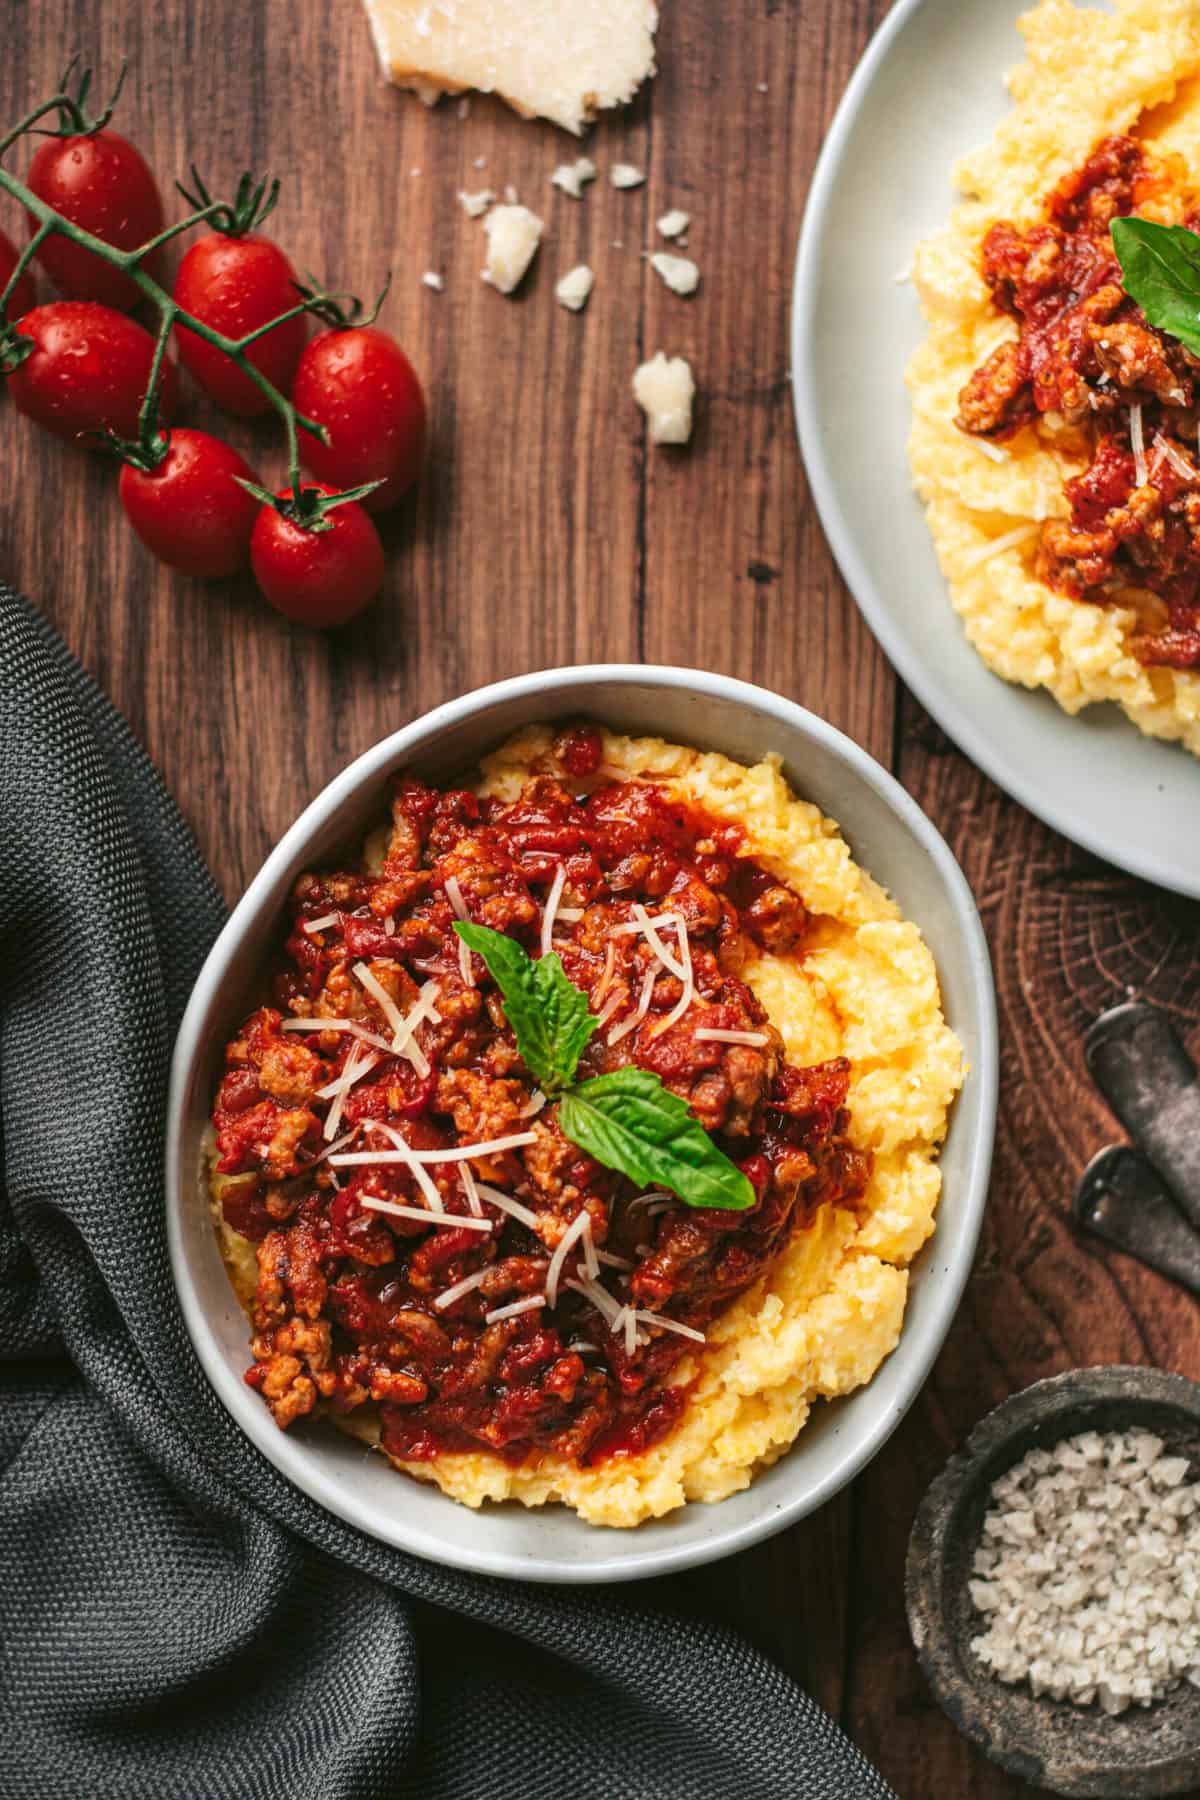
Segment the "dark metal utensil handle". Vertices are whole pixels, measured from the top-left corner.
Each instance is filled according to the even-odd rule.
[[[1166,1014],[1149,1004],[1134,1001],[1114,1008],[1097,1018],[1084,1039],[1085,1056],[1091,1075],[1137,1147],[1153,1165],[1194,1227],[1200,1230],[1200,1088],[1195,1067]]]
[[[1074,1210],[1080,1225],[1166,1275],[1200,1297],[1200,1236],[1187,1221],[1155,1170],[1136,1150],[1121,1146],[1102,1150],[1086,1168],[1075,1197]]]

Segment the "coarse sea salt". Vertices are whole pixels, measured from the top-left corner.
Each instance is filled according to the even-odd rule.
[[[970,1642],[972,1651],[994,1676],[1008,1683],[1027,1681],[1032,1692],[1115,1714],[1160,1700],[1182,1679],[1200,1687],[1200,1485],[1190,1479],[1188,1458],[1166,1454],[1163,1440],[1144,1429],[1080,1434],[1047,1449],[1035,1448],[994,1483],[968,1587],[986,1628]]]

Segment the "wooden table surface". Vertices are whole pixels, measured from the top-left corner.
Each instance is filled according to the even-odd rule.
[[[0,61],[4,121],[53,89],[59,66],[76,46],[111,76],[124,54],[132,64],[118,119],[168,183],[194,159],[219,193],[247,166],[285,178],[273,229],[300,265],[362,293],[394,274],[384,321],[408,348],[432,400],[433,455],[418,497],[386,526],[389,580],[370,615],[327,638],[288,627],[242,582],[206,588],[160,569],[125,530],[110,467],[45,438],[1,404],[0,568],[43,607],[146,743],[231,900],[308,798],[359,751],[424,709],[496,677],[592,659],[694,664],[763,683],[823,715],[891,767],[949,840],[976,892],[992,947],[1001,1007],[1002,1091],[995,1176],[974,1278],[933,1376],[900,1430],[853,1488],[802,1525],[672,1591],[737,1625],[820,1699],[907,1800],[991,1800],[1029,1791],[968,1749],[931,1699],[909,1646],[901,1598],[910,1519],[925,1485],[982,1412],[1028,1382],[1075,1365],[1129,1361],[1200,1373],[1196,1305],[1169,1283],[1073,1232],[1067,1203],[1085,1160],[1120,1134],[1084,1072],[1080,1034],[1098,1010],[1133,992],[1166,1003],[1196,1045],[1200,1016],[1196,907],[1124,876],[1040,826],[959,755],[900,687],[837,576],[804,482],[789,396],[789,295],[797,233],[816,154],[842,88],[885,6],[882,0],[757,0],[740,8],[665,0],[657,78],[628,112],[599,126],[587,148],[601,166],[627,159],[650,171],[644,188],[619,193],[601,176],[580,204],[547,187],[551,167],[578,152],[570,138],[477,97],[463,119],[452,102],[432,112],[381,83],[358,0],[269,8],[263,0],[89,0],[41,8],[35,33],[23,0],[0,0],[0,41],[22,47]],[[459,210],[457,190],[510,184],[548,220],[540,256],[516,300],[481,283],[482,230]],[[659,348],[691,358],[701,394],[692,445],[683,453],[648,449],[628,385],[636,363]],[[663,210],[685,207],[703,285],[688,301],[670,295],[642,258]],[[581,259],[597,270],[589,309],[573,317],[553,301],[556,277]],[[230,431],[266,476],[284,473],[279,433],[272,425]],[[425,269],[445,277],[440,295],[421,285]]]

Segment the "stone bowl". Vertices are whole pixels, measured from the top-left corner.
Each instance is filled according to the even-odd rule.
[[[937,1700],[965,1736],[995,1762],[1035,1786],[1065,1796],[1118,1797],[1122,1800],[1182,1794],[1200,1783],[1200,1690],[1184,1682],[1150,1708],[1134,1706],[1117,1716],[1032,1694],[1025,1684],[1007,1685],[996,1678],[971,1654],[970,1643],[982,1627],[967,1586],[992,1483],[1034,1447],[1048,1448],[1076,1433],[1146,1428],[1164,1439],[1169,1453],[1190,1458],[1189,1480],[1200,1476],[1200,1385],[1176,1374],[1139,1367],[1112,1366],[1068,1372],[1032,1385],[987,1414],[929,1488],[918,1510],[909,1543],[906,1576],[908,1620],[920,1663]]]

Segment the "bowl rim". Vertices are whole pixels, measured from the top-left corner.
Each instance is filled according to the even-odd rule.
[[[165,1183],[168,1247],[174,1286],[188,1335],[204,1374],[233,1419],[276,1469],[325,1509],[382,1542],[444,1565],[511,1579],[581,1583],[643,1579],[699,1565],[735,1553],[807,1516],[838,1492],[877,1454],[917,1397],[944,1343],[972,1266],[988,1190],[997,1112],[999,1052],[995,993],[987,943],[975,899],[950,848],[916,802],[882,765],[835,727],[788,699],[752,684],[709,671],[643,664],[603,663],[549,667],[474,689],[419,716],[364,751],[315,795],[269,853],[217,937],[198,975],[181,1021],[171,1061],[165,1153]],[[937,1304],[924,1327],[925,1339],[901,1393],[842,1451],[825,1475],[793,1498],[692,1543],[664,1544],[651,1551],[619,1550],[584,1564],[553,1556],[532,1557],[447,1541],[405,1520],[375,1521],[368,1503],[354,1504],[343,1483],[312,1463],[293,1469],[276,1426],[243,1408],[249,1392],[226,1365],[190,1266],[182,1228],[189,1185],[184,1175],[185,1105],[192,1065],[203,1048],[203,1026],[216,991],[239,952],[242,936],[310,838],[356,795],[442,730],[547,690],[547,716],[587,710],[586,691],[600,683],[687,690],[697,698],[731,702],[821,745],[862,781],[899,820],[934,867],[964,949],[978,1052],[970,1070],[978,1116],[963,1182],[962,1222],[957,1237],[940,1245]],[[637,1531],[618,1534],[635,1543]],[[886,885],[886,871],[871,871]]]

